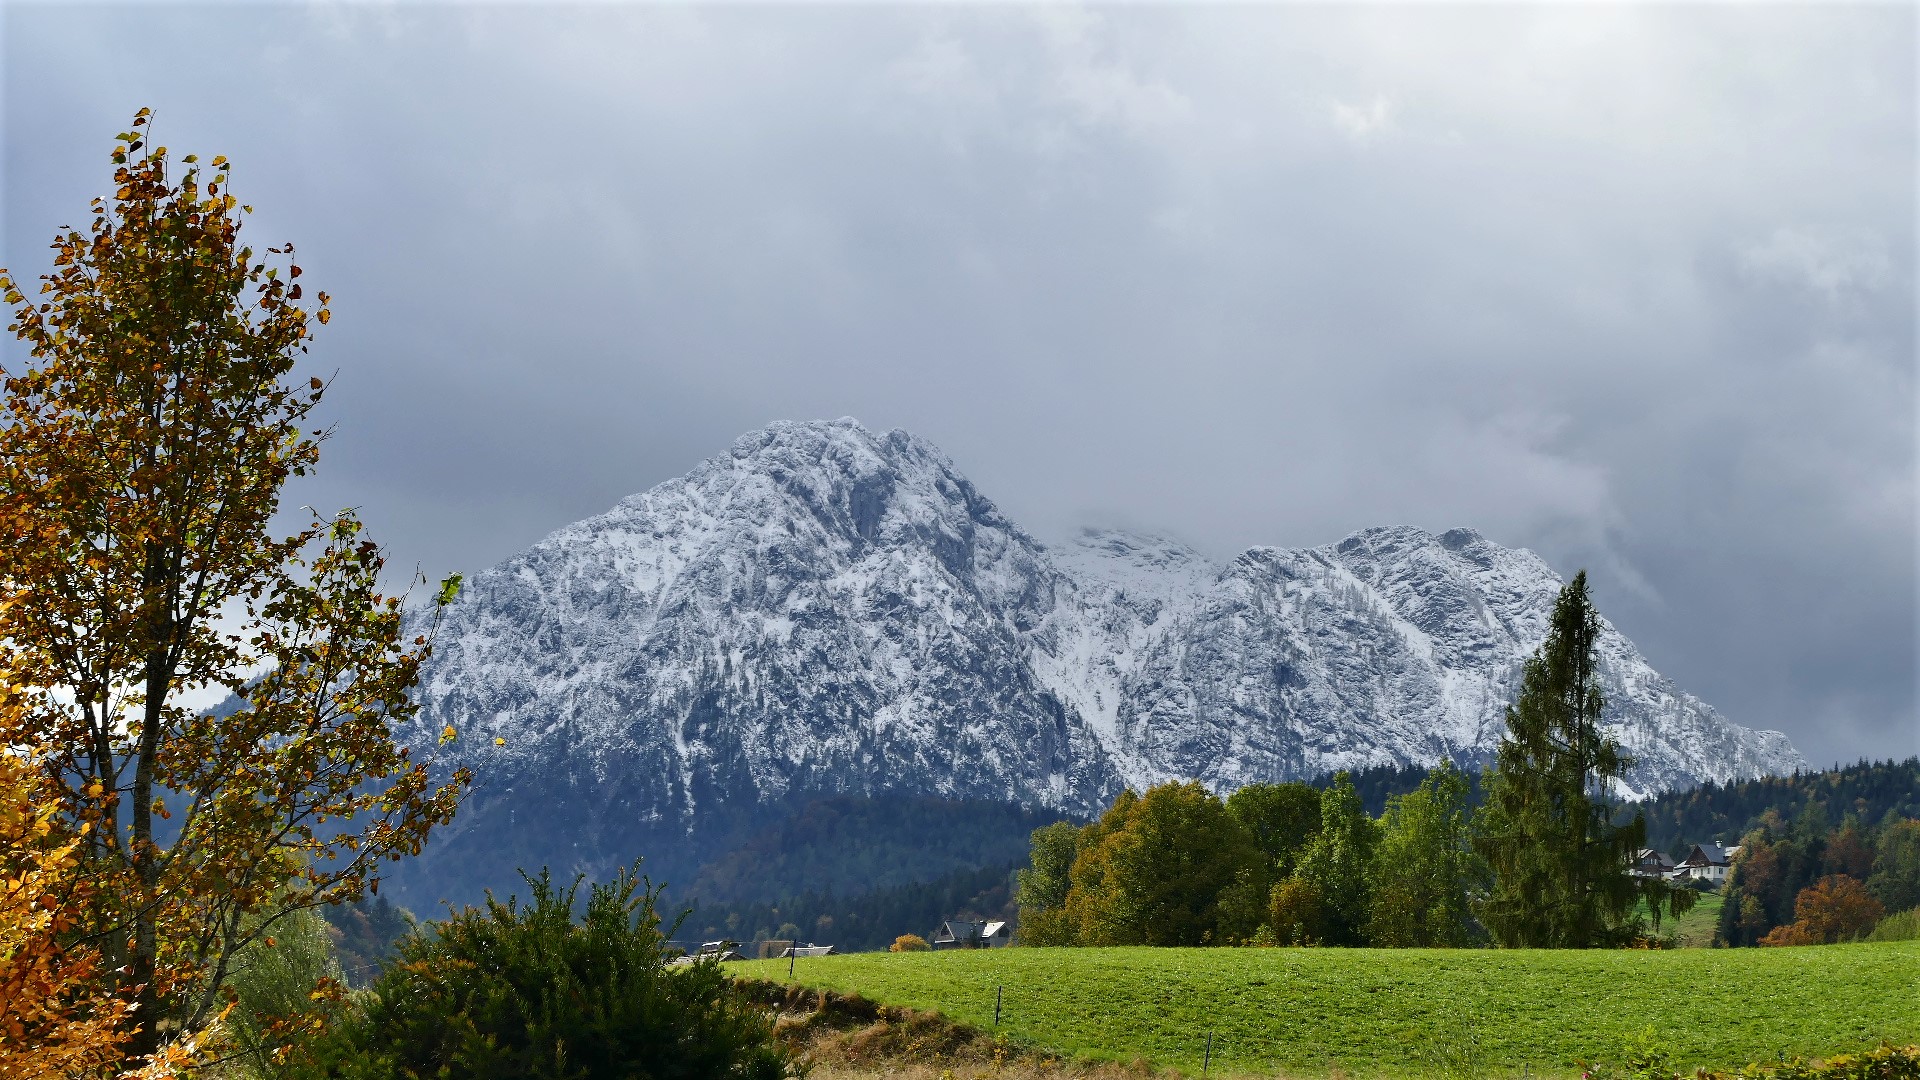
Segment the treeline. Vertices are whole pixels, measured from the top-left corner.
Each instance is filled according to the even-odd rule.
[[[1920,756],[1900,761],[1862,762],[1832,770],[1701,785],[1687,790],[1664,793],[1641,804],[1650,843],[1667,851],[1710,840],[1731,843],[1770,822],[1777,833],[1781,822],[1797,822],[1812,808],[1827,821],[1837,823],[1849,817],[1873,825],[1892,819],[1920,819]]]
[[[1382,765],[1350,770],[1346,774],[1362,806],[1369,815],[1376,817],[1383,815],[1390,799],[1411,793],[1420,787],[1432,770],[1425,765]],[[1470,809],[1477,808],[1483,800],[1480,767],[1491,761],[1469,756],[1458,756],[1451,762],[1462,774],[1467,784],[1467,805]],[[1306,781],[1313,787],[1322,790],[1334,785],[1336,773],[1329,773]]]
[[[759,902],[743,904],[701,903],[689,910],[674,937],[679,941],[731,939],[750,946],[769,939],[802,940],[834,945],[842,951],[884,950],[903,932],[929,937],[943,919],[1013,919],[1012,883],[1013,863],[954,871],[929,882],[898,885],[846,897],[811,892],[772,903]]]
[[[1872,824],[1851,813],[1832,826],[1823,801],[1811,800],[1791,822],[1774,808],[1761,813],[1758,825],[1744,835],[1727,884],[1717,937],[1728,945],[1813,944],[1854,939],[1871,931],[1889,913],[1909,912],[1920,906],[1920,820],[1894,817]]]
[[[1637,812],[1646,822],[1646,844],[1669,854],[1683,855],[1692,844],[1710,842],[1732,844],[1763,823],[1770,811],[1779,820],[1794,821],[1813,805],[1831,822],[1850,816],[1871,824],[1896,819],[1920,819],[1920,756],[1903,760],[1865,761],[1824,771],[1805,771],[1722,783],[1708,782],[1692,788],[1664,792],[1642,801],[1620,805],[1618,822],[1625,825]],[[1426,767],[1386,765],[1351,771],[1350,778],[1368,814],[1381,815],[1389,798],[1416,790],[1429,771]],[[1475,763],[1459,762],[1469,781],[1468,806],[1476,808],[1481,804],[1480,775]],[[1309,781],[1322,789],[1333,782],[1331,774]]]
[[[693,905],[708,901],[739,906],[758,902],[765,905],[809,893],[823,899],[932,882],[972,869],[995,867],[1005,872],[1024,858],[1028,833],[1059,818],[1058,814],[1001,802],[887,795],[866,797],[842,795],[810,800],[739,841],[729,843],[689,878],[672,878],[667,896]]]
[[[1127,945],[1290,944],[1443,946],[1468,944],[1485,935],[1470,911],[1469,895],[1488,875],[1487,865],[1469,848],[1464,776],[1454,769],[1434,770],[1416,791],[1391,798],[1380,820],[1368,817],[1349,778],[1341,773],[1323,792],[1306,783],[1245,786],[1224,801],[1194,782],[1164,784],[1139,795],[1126,790],[1099,820],[1082,828],[1063,822],[1033,833],[1031,866],[1018,874],[1021,941],[1027,945]]]

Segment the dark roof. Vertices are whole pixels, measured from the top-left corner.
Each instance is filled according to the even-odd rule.
[[[1716,843],[1695,844],[1687,857],[1680,865],[1689,866],[1727,865],[1730,861],[1725,851]]]

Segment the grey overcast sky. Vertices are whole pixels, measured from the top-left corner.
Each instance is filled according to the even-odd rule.
[[[1092,521],[1162,529],[1223,557],[1252,544],[1318,545],[1371,525],[1467,526],[1593,576],[1602,608],[1662,670],[1742,724],[1785,730],[1815,763],[1916,753],[1915,6],[1195,6],[61,5],[13,1],[4,8],[4,263],[26,277],[46,271],[45,242],[108,188],[110,140],[144,104],[173,152],[231,155],[255,244],[294,240],[311,281],[337,298],[309,366],[339,375],[326,407],[339,432],[296,502],[359,506],[400,565],[475,570],[693,465],[768,420],[848,416],[929,436],[1013,517],[1044,538]]]

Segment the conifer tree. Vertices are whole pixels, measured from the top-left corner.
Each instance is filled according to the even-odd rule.
[[[1600,728],[1604,700],[1599,681],[1598,657],[1599,617],[1591,605],[1584,570],[1560,592],[1546,641],[1526,663],[1520,693],[1506,712],[1507,730],[1489,774],[1476,847],[1493,870],[1493,886],[1481,905],[1480,918],[1497,943],[1511,947],[1591,947],[1618,944],[1632,934],[1631,910],[1637,893],[1628,869],[1646,831],[1642,818],[1616,826],[1607,794],[1633,763]]]

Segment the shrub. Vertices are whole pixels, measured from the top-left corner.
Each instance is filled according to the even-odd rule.
[[[1920,1045],[1899,1047],[1883,1044],[1877,1048],[1858,1054],[1845,1054],[1814,1062],[1798,1060],[1776,1064],[1753,1064],[1732,1072],[1707,1074],[1710,1080],[1920,1080]]]
[[[543,1080],[619,1077],[625,1080],[778,1080],[790,1074],[788,1054],[772,1040],[772,1018],[738,998],[716,962],[709,960],[670,967],[655,905],[659,891],[624,870],[612,883],[592,885],[579,925],[572,918],[579,881],[561,890],[543,873],[526,878],[533,892],[526,904],[488,897],[485,911],[469,908],[404,940],[358,1011],[313,1044],[311,1074],[348,1080],[385,1080],[414,1076],[456,1080],[515,1077]]]
[[[1844,1054],[1812,1061],[1796,1058],[1790,1061],[1756,1063],[1725,1071],[1680,1071],[1649,1033],[1639,1038],[1627,1054],[1625,1067],[1589,1066],[1582,1071],[1583,1080],[1920,1080],[1920,1045],[1897,1047],[1886,1043],[1860,1054]]]
[[[1888,915],[1879,922],[1866,940],[1880,942],[1920,940],[1920,906]]]
[[[909,933],[898,936],[889,947],[889,952],[914,952],[931,950],[927,941],[918,935]]]

